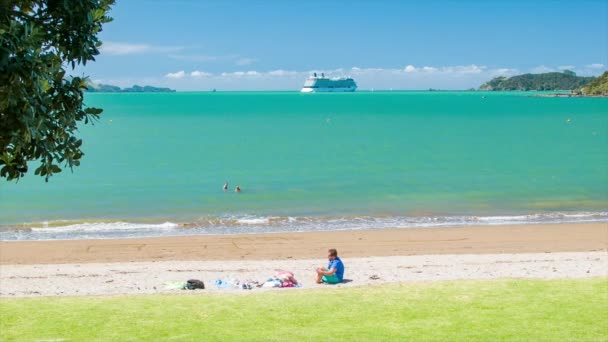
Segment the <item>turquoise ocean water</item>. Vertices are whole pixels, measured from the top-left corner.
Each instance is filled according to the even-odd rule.
[[[209,93],[86,94],[86,104],[105,108],[101,121],[81,129],[86,154],[81,167],[55,176],[47,183],[31,174],[16,183],[0,183],[0,239],[56,239],[319,230],[545,222],[608,221],[608,100],[599,98],[548,98],[529,93],[444,92],[372,92],[309,94],[290,92],[219,92]],[[228,193],[221,190],[225,180],[231,185]],[[232,190],[237,184],[244,190],[238,195]]]

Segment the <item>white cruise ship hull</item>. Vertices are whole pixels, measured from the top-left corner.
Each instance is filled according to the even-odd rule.
[[[343,88],[311,88],[305,87],[301,89],[302,94],[303,93],[326,92],[353,92],[357,89],[355,87]]]
[[[351,78],[326,78],[322,72],[321,76],[319,78],[315,72],[314,76],[307,78],[301,90],[302,93],[329,92],[354,92],[357,88],[355,81]]]

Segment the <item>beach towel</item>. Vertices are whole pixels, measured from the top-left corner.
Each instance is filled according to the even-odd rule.
[[[282,283],[280,279],[276,278],[270,278],[266,280],[262,286],[262,287],[267,288],[278,288],[282,287]]]
[[[231,280],[225,279],[217,279],[215,282],[216,287],[219,289],[226,289],[232,287],[233,282]]]
[[[186,287],[186,282],[167,282],[163,283],[165,289],[185,289]]]
[[[295,287],[296,284],[292,283],[294,282],[288,281],[284,281],[283,283],[282,281],[282,286],[280,287],[286,287],[288,288]]]
[[[257,288],[263,286],[259,282],[248,279],[247,280],[241,281],[239,280],[237,283],[238,286],[237,287],[244,290],[252,290],[253,288]]]

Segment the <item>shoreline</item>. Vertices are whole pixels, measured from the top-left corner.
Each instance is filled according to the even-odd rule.
[[[485,254],[608,251],[608,222],[595,223],[534,224],[490,226],[472,226],[441,228],[384,229],[366,230],[337,230],[333,231],[220,235],[204,235],[117,239],[21,241],[0,241],[0,265],[98,263],[202,260],[274,260],[323,258],[327,248],[337,248],[344,257],[369,257],[446,254]]]
[[[586,95],[582,94],[557,93],[553,94],[543,94],[533,95],[536,97],[551,97],[570,98],[608,98],[608,95]]]

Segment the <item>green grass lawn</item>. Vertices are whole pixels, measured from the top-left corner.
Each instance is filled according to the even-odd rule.
[[[242,294],[206,294],[202,291],[192,295],[142,295],[138,296],[7,299],[0,300],[0,341],[62,340],[78,341],[147,340],[169,340],[173,341],[212,340],[284,341],[289,340],[477,340],[608,341],[608,278],[578,280],[514,280],[458,281],[348,288],[326,288],[315,290],[280,290]]]

